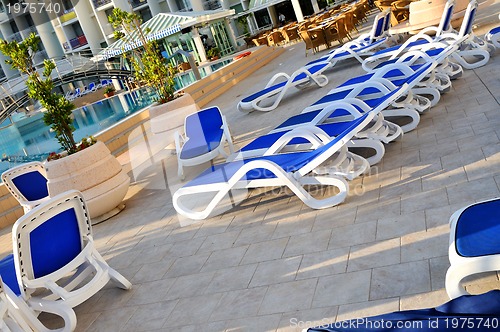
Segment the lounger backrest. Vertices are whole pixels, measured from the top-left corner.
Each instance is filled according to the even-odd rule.
[[[12,229],[14,257],[16,261],[16,269],[21,277],[30,280],[42,277],[59,270],[74,259],[82,250],[86,244],[86,240],[91,234],[91,229],[89,215],[82,194],[77,191],[70,191],[57,196],[46,203],[39,206],[20,218],[14,225]],[[22,282],[19,287],[23,287]]]
[[[185,132],[187,137],[198,140],[208,142],[212,141],[212,137],[220,137],[219,133],[220,133],[223,123],[222,119],[222,115],[218,107],[211,107],[192,114],[186,117],[185,124]]]
[[[438,35],[446,31],[452,30],[451,29],[451,21],[455,4],[455,0],[448,0],[445,5],[441,19],[437,31],[437,35]]]
[[[386,16],[384,11],[376,16],[373,26],[371,31],[370,42],[374,41],[383,35],[385,26],[385,18]]]
[[[468,35],[472,33],[472,28],[475,17],[477,11],[477,7],[478,5],[476,0],[472,0],[469,4],[466,10],[466,12],[460,29],[459,36],[459,37],[463,37]]]
[[[25,164],[9,169],[2,174],[2,179],[7,188],[17,200],[19,197],[21,200],[30,201],[35,201],[44,198],[48,196],[47,181],[45,174],[45,170],[42,163],[38,162],[33,162]]]
[[[391,12],[390,8],[386,10],[386,12],[384,20],[384,30],[385,32],[389,32],[389,31],[391,24],[390,18],[391,14]]]

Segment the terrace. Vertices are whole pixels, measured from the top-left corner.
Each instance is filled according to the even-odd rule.
[[[222,215],[181,227],[172,203],[170,190],[154,187],[164,179],[160,163],[149,168],[147,175],[132,183],[126,199],[126,209],[116,216],[93,228],[97,248],[109,263],[132,282],[133,288],[128,292],[110,286],[75,309],[78,320],[77,331],[296,331],[324,323],[394,311],[435,306],[448,300],[444,287],[444,278],[448,265],[449,216],[457,209],[468,204],[500,195],[500,58],[498,49],[487,65],[478,69],[464,71],[464,75],[453,83],[453,87],[429,113],[423,115],[417,129],[387,146],[384,158],[368,175],[350,182],[350,194],[344,203],[336,207],[322,210],[311,210],[296,197],[282,190],[252,190],[248,199]],[[329,84],[321,89],[311,88],[302,93],[290,93],[274,112],[245,114],[236,110],[236,103],[280,71],[289,73],[325,52],[305,58],[303,43],[287,46],[284,53],[209,104],[218,106],[226,116],[236,144],[242,146],[256,136],[265,133],[290,116],[296,114],[350,77],[364,73],[358,62],[347,62],[337,65],[327,73]],[[467,282],[470,293],[481,293],[500,286],[498,273],[488,273]],[[3,229],[0,244],[2,256],[11,250],[10,229]],[[476,32],[479,36],[488,29],[488,21],[483,17]],[[176,172],[175,158],[166,160],[167,171]],[[124,154],[118,158],[127,165],[131,156]],[[188,177],[200,171],[195,168],[188,168]]]

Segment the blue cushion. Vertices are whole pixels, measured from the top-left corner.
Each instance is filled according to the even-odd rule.
[[[39,278],[58,270],[76,257],[81,251],[82,247],[77,218],[74,209],[71,208],[62,212],[46,221],[40,225],[30,233],[30,246],[31,250],[30,254],[35,278]]]
[[[0,275],[3,281],[16,295],[20,296],[21,294],[19,286],[15,269],[14,261],[12,253],[2,259],[0,262]]]
[[[17,188],[28,201],[35,201],[44,198],[48,196],[47,180],[40,172],[36,171],[32,171],[27,173],[22,174],[12,179],[12,181]]]
[[[500,254],[500,199],[473,205],[462,212],[457,223],[455,236],[456,242],[456,250],[458,254],[464,257],[473,257]]]
[[[203,155],[218,148],[222,139],[223,133],[222,125],[223,125],[221,113],[217,107],[212,107],[198,112],[189,116],[186,118],[185,129],[186,135],[189,139],[182,148],[180,156],[181,159],[189,159]]]
[[[300,169],[309,163],[345,137],[346,135],[351,134],[354,128],[364,121],[367,115],[366,115],[350,122],[350,126],[340,135],[328,143],[312,151],[289,153],[252,158],[220,164],[210,167],[183,187],[189,187],[199,185],[225,183],[245,164],[251,161],[258,160],[265,160],[273,162],[287,172],[292,173]],[[253,169],[246,174],[242,179],[251,180],[271,178],[276,176],[267,170],[261,169]]]
[[[500,26],[498,27],[496,27],[490,30],[489,33],[492,34],[499,34],[500,32]]]
[[[479,295],[465,295],[450,301],[436,308],[403,311],[390,313],[362,319],[356,319],[328,324],[319,327],[307,329],[308,332],[327,332],[378,331],[378,332],[387,331],[423,332],[446,331],[454,332],[461,331],[493,331],[498,330],[500,313],[500,290],[494,290],[487,293]]]

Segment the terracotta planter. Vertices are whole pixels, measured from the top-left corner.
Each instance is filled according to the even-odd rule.
[[[79,190],[83,195],[86,201],[93,224],[103,221],[120,212],[125,206],[122,202],[127,192],[130,183],[130,179],[120,164],[103,142],[97,142],[97,143],[79,152],[54,161],[46,162],[45,166],[47,174],[49,195],[54,196],[71,189]]]
[[[114,91],[110,91],[112,92],[106,93],[105,92],[104,97],[107,98],[114,96],[115,92]]]

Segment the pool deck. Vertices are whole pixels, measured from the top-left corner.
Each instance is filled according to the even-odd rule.
[[[464,70],[464,75],[453,83],[452,91],[442,96],[441,101],[422,117],[417,129],[387,146],[384,158],[368,175],[350,182],[350,193],[343,205],[323,210],[311,210],[293,195],[283,192],[256,190],[237,207],[210,219],[182,227],[172,205],[170,190],[152,189],[159,176],[153,166],[150,176],[132,183],[124,212],[93,228],[96,246],[110,264],[134,284],[130,292],[115,288],[111,284],[75,309],[78,321],[77,331],[295,331],[324,323],[400,310],[436,306],[448,300],[443,284],[448,263],[449,216],[458,208],[480,200],[500,196],[500,49],[496,51],[486,66],[473,70]],[[245,114],[236,110],[237,102],[263,85],[277,72],[291,73],[305,63],[322,55],[325,51],[305,58],[303,43],[287,46],[286,52],[210,104],[219,106],[226,116],[237,147],[259,135],[265,133],[291,115],[296,114],[348,78],[364,72],[357,62],[340,63],[326,74],[330,81],[326,87],[288,93],[287,97],[274,112]],[[499,273],[488,273],[468,281],[468,290],[474,294],[500,287]],[[11,251],[10,234],[6,230],[0,238],[1,254]],[[174,163],[167,165],[170,170],[176,171]],[[190,169],[188,176],[197,173]]]

